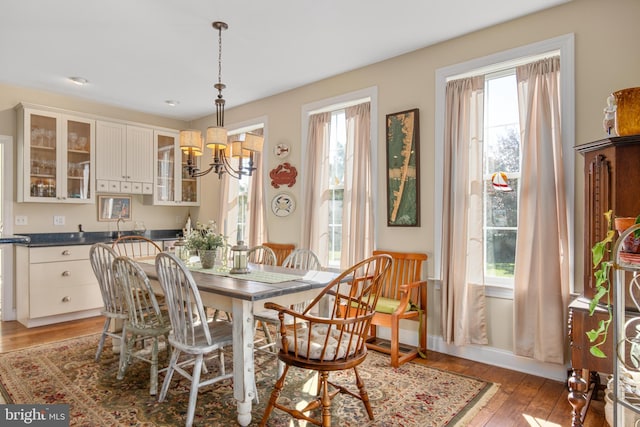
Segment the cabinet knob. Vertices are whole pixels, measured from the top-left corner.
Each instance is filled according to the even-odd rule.
[[[63,256],[69,256],[71,255],[71,251],[69,250],[64,250],[62,253]]]
[[[68,296],[66,296],[62,298],[62,302],[70,302],[70,297]]]
[[[62,274],[63,277],[67,277],[71,275],[70,271],[66,270],[68,271],[63,271]]]

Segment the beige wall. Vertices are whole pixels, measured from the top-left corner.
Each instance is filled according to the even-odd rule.
[[[163,128],[180,129],[186,126],[185,122],[90,102],[82,99],[0,84],[0,135],[16,136],[16,112],[13,108],[20,102],[58,108],[97,116],[103,118],[122,120]],[[113,231],[114,223],[97,221],[97,206],[80,204],[13,203],[13,215],[26,215],[28,219],[28,226],[13,226],[14,233],[63,232],[77,231],[80,223],[85,231]],[[180,207],[158,207],[144,204],[141,195],[132,196],[132,221],[143,221],[148,229],[180,229],[184,224],[190,208]],[[53,215],[65,215],[65,226],[53,226]],[[133,222],[128,222],[123,226],[128,230],[133,226]],[[192,215],[197,216],[198,208],[191,208]],[[17,158],[15,148],[13,158]],[[17,182],[14,172],[14,183]]]
[[[269,147],[284,141],[293,145],[289,161],[300,170],[301,107],[306,104],[372,86],[378,87],[378,139],[377,144],[378,170],[384,171],[384,119],[386,114],[416,107],[420,109],[421,219],[422,226],[418,228],[387,228],[384,202],[377,206],[376,213],[379,220],[377,229],[378,247],[399,250],[420,250],[432,255],[434,250],[433,215],[434,193],[434,149],[435,73],[436,69],[569,33],[575,33],[576,145],[606,137],[601,126],[606,97],[614,90],[640,85],[640,57],[637,46],[640,35],[637,19],[640,14],[640,2],[633,0],[618,0],[607,2],[596,0],[575,0],[570,3],[433,46],[227,111],[227,125],[264,115],[268,115]],[[512,307],[509,300],[496,300],[488,304],[492,310],[489,320],[491,346],[511,350],[512,330],[510,323]],[[583,159],[578,155],[567,153],[576,156],[575,203],[575,278],[582,277],[583,181]],[[286,219],[268,216],[270,239],[277,242],[296,242],[291,230],[299,230],[302,213],[298,210]],[[429,333],[439,333],[439,294],[431,289],[430,294],[432,308],[429,323]],[[384,174],[378,176],[379,200],[383,201],[386,191]],[[269,150],[266,155],[268,171],[279,163]],[[196,127],[203,128],[215,119],[208,116],[196,122]],[[296,185],[290,191],[301,201],[300,186]],[[268,187],[267,200],[271,199],[278,190]],[[434,269],[429,264],[429,276]]]
[[[567,4],[471,34],[281,94],[228,110],[225,118],[227,126],[264,116],[268,118],[268,135],[265,174],[279,163],[269,148],[286,141],[293,147],[288,160],[303,173],[301,161],[301,106],[375,85],[378,90],[378,141],[374,141],[378,156],[378,171],[384,171],[384,118],[386,114],[413,108],[420,108],[421,179],[420,188],[422,226],[417,228],[387,228],[384,202],[377,206],[377,243],[380,248],[426,252],[431,256],[434,250],[433,215],[434,195],[434,160],[435,72],[439,68],[569,33],[575,33],[576,145],[605,137],[601,125],[606,97],[614,90],[640,85],[640,56],[638,52],[640,4],[637,0],[574,0]],[[170,127],[179,128],[182,123],[54,95],[0,86],[0,134],[15,135],[15,116],[12,109],[18,101],[27,101]],[[491,346],[511,350],[511,301],[497,299],[488,303],[491,311],[489,321]],[[582,277],[583,182],[582,177],[582,158],[576,155],[575,277]],[[297,242],[302,218],[300,208],[287,219],[268,216],[270,240],[277,242]],[[201,218],[213,218],[218,196],[217,177],[208,176],[203,179]],[[429,333],[436,337],[439,330],[439,295],[431,288],[430,295]],[[41,221],[35,219],[42,212],[42,206],[15,205],[15,214],[27,214],[37,222],[38,229],[50,228],[49,212]],[[64,207],[68,217],[67,223],[86,222],[85,217],[95,218],[95,207]],[[163,226],[174,222],[174,208],[154,209],[153,214]],[[203,129],[215,121],[213,114],[191,123],[192,127]],[[377,180],[379,200],[385,200],[386,188],[382,172]],[[288,190],[300,201],[300,184]],[[267,202],[279,191],[269,186],[266,194]],[[150,208],[133,206],[145,215],[151,212]],[[429,264],[429,276],[434,269]],[[94,222],[91,227],[103,226]]]

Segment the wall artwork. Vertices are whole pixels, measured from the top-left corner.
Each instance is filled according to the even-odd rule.
[[[116,221],[121,218],[126,221],[131,220],[131,196],[113,196],[105,195],[103,196],[98,196],[98,221]]]
[[[386,115],[386,140],[387,162],[387,206],[388,226],[420,226],[419,179],[419,112],[417,108],[405,111]]]

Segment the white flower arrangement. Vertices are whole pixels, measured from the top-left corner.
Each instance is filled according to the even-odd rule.
[[[215,221],[209,221],[206,226],[197,221],[195,229],[185,230],[185,245],[190,251],[207,250],[214,250],[225,245],[226,243],[226,238],[223,234],[217,233],[217,227]]]

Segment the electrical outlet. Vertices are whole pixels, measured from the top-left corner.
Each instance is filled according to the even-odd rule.
[[[56,214],[53,218],[53,224],[57,226],[65,225],[65,216],[57,215]]]
[[[15,216],[15,225],[28,225],[28,217],[23,215],[19,215]]]

